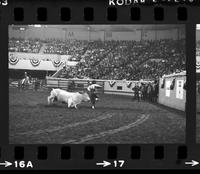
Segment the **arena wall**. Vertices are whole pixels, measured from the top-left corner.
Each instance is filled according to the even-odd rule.
[[[173,29],[171,30],[166,30],[165,32],[159,31],[157,31],[155,32],[156,36],[155,36],[158,40],[161,39],[170,39],[168,38],[176,40],[178,39],[178,30],[177,29]]]
[[[35,39],[35,38],[43,40],[48,39],[58,39],[63,40],[65,37],[65,32],[62,30],[54,28],[48,28],[48,33],[46,28],[28,28],[30,29],[26,30],[25,39]]]
[[[43,27],[38,28],[34,27],[30,27],[24,30],[15,30],[11,28],[13,27],[9,27],[9,38],[33,39],[37,39],[46,40],[51,39],[68,40],[72,39],[83,40],[103,40],[101,41],[108,40],[135,40],[133,41],[147,40],[172,39],[176,40],[185,37],[184,31],[182,31],[179,29],[157,30],[145,30],[125,31],[121,32],[117,31],[109,31],[110,34],[108,36],[107,31],[100,30],[102,31],[91,31],[70,29],[66,30],[58,28],[54,28],[48,27],[47,28]]]
[[[130,40],[136,41],[140,41],[141,39],[141,31],[139,31],[135,30],[137,31],[125,32],[112,32],[112,36],[108,38],[105,39],[108,40],[127,40],[128,42],[128,40],[132,41]]]
[[[17,64],[13,65],[9,63],[9,69],[27,70],[27,69],[30,70],[40,70],[53,71],[57,71],[59,67],[57,68],[53,66],[52,61],[40,61],[39,65],[35,66],[33,66],[30,61],[31,60],[19,60],[19,62]]]
[[[161,88],[162,83],[162,79],[160,79],[159,88],[159,94],[158,101],[159,103],[169,107],[184,111],[185,111],[186,97],[186,91],[183,87],[186,80],[186,76],[185,74],[181,74],[179,75],[174,75],[166,76],[165,79],[165,83],[164,88]],[[175,85],[173,90],[170,90],[170,86],[173,80],[174,78],[175,80]]]
[[[102,31],[99,31],[95,32],[91,32],[89,38],[90,36],[90,40],[99,40],[103,41],[104,39],[104,32]],[[89,34],[89,33],[88,32],[88,34]]]
[[[16,38],[21,39],[25,39],[25,37],[26,31],[22,30],[24,31],[20,30],[14,30],[9,28],[9,38]]]
[[[135,82],[137,81],[125,81],[120,80],[116,81],[105,81],[104,84],[104,93],[109,94],[124,95],[134,96],[133,95],[134,93],[132,89],[135,85]],[[112,82],[115,83],[112,87]],[[132,84],[128,86],[129,83],[130,83]]]
[[[9,52],[8,57],[9,55],[9,69],[17,69],[21,70],[25,69],[32,70],[54,71],[55,71],[59,70],[62,66],[63,65],[74,66],[78,63],[73,61],[68,61],[68,59],[72,56],[68,55],[64,55],[48,54],[43,54],[27,53]],[[56,60],[57,64],[55,62]],[[32,61],[33,60],[35,61]]]
[[[142,32],[142,40],[155,40],[156,38],[156,31],[155,30],[153,31],[149,30],[145,30],[143,31]],[[160,31],[163,33],[164,33],[164,31]]]
[[[68,79],[62,78],[46,77],[47,83],[47,87],[50,88],[60,87],[61,88],[67,89],[68,87],[69,82],[74,81],[76,88],[83,89],[88,87],[88,82],[91,81],[95,80],[97,84],[101,85],[102,87],[102,88],[98,90],[106,94],[122,95],[133,96],[134,94],[133,90],[132,89],[138,81],[132,81],[114,80],[105,80],[87,79]],[[146,82],[148,81],[144,81],[142,82]]]

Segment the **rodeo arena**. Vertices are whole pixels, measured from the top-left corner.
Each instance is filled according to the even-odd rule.
[[[107,143],[114,144],[155,143],[184,143],[186,122],[185,108],[186,98],[186,75],[185,30],[184,25],[9,25],[9,46],[8,55],[9,77],[9,143],[14,144],[96,144],[103,144]]]

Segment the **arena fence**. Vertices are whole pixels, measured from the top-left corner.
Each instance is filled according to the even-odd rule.
[[[73,90],[80,91],[84,90],[88,87],[88,83],[92,80],[84,79],[67,79],[63,78],[49,77],[47,75],[46,80],[46,82],[47,88],[51,89],[52,88],[59,88],[64,89],[70,91],[75,91]],[[98,92],[102,92],[103,94],[104,90],[104,81],[102,80],[95,80],[96,84],[98,84],[103,87],[99,89],[98,88]]]
[[[51,77],[47,76],[45,81],[41,83],[44,84],[40,86],[44,87],[50,90],[53,88],[59,88],[64,89],[70,91],[81,91],[85,90],[88,86],[88,82],[94,81],[101,86],[103,87],[96,90],[100,93],[111,94],[119,95],[134,96],[134,92],[132,89],[135,85],[137,83],[148,83],[153,81],[137,81],[115,80],[107,80],[85,79],[70,79]],[[186,76],[185,72],[182,73],[169,75],[164,77],[159,80],[159,90],[158,103],[162,104],[169,107],[184,111],[185,110],[186,96],[186,91],[185,87],[186,81]],[[16,87],[18,86],[17,81],[9,80],[9,87]],[[199,96],[198,98],[199,94],[197,97],[197,106],[200,101]],[[30,85],[29,89],[34,89],[34,85]],[[200,108],[198,106],[196,111],[200,112]]]
[[[19,80],[22,80],[20,79],[9,79],[9,87],[12,88],[19,88]],[[37,83],[38,85],[37,90],[38,89],[42,90],[40,89],[46,89],[46,80],[37,79]],[[27,87],[26,89],[33,90],[37,89],[35,88],[36,83],[36,79],[34,78],[32,78],[31,82]]]
[[[88,83],[92,81],[95,81],[95,83],[103,87],[99,89],[97,89],[99,93],[100,92],[107,94],[125,95],[129,95],[133,96],[134,94],[133,90],[132,89],[135,85],[136,83],[140,82],[144,83],[153,82],[151,81],[135,81],[117,80],[110,80],[84,79],[68,79],[62,78],[48,77],[47,75],[46,80],[47,88],[60,88],[68,90],[72,89],[79,90],[83,90],[87,88],[88,87]]]
[[[186,97],[186,72],[181,72],[183,73],[169,75],[164,77],[163,78],[159,80],[159,93],[158,102],[161,104],[180,110],[185,111]]]
[[[98,84],[102,86],[102,88],[98,89],[98,93],[99,92],[107,94],[123,95],[130,96],[134,96],[134,93],[132,89],[135,85],[135,84],[139,82],[139,84],[152,82],[153,81],[137,81],[115,80],[106,80],[84,79],[70,79],[60,78],[50,77],[46,77],[46,80],[47,88],[60,88],[68,90],[75,90],[80,91],[86,89],[90,81],[94,81]],[[182,73],[169,75],[159,80],[159,90],[158,103],[170,107],[180,110],[185,111],[186,95],[186,74],[187,73],[183,72]]]

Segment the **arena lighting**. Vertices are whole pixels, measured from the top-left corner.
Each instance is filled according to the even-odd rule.
[[[26,29],[24,28],[20,28],[21,31],[22,29],[22,31]]]
[[[38,27],[38,28],[42,26],[40,25],[34,25],[34,27]]]
[[[196,29],[199,30],[200,30],[200,24],[197,24],[197,25]]]
[[[36,24],[34,25],[29,25],[27,26],[36,27],[42,27],[42,25]]]

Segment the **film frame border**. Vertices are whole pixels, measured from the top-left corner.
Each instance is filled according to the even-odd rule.
[[[0,21],[2,26],[0,32],[1,38],[1,46],[2,52],[0,52],[1,56],[6,58],[0,60],[1,66],[1,79],[3,79],[3,88],[6,93],[1,94],[1,98],[6,98],[2,101],[1,106],[5,106],[6,110],[4,110],[5,115],[0,118],[1,129],[0,135],[4,140],[0,148],[0,159],[3,160],[13,161],[14,157],[17,160],[28,160],[37,161],[34,168],[41,169],[102,169],[95,165],[95,162],[104,160],[119,159],[127,159],[127,162],[123,169],[152,168],[172,168],[176,169],[181,168],[190,168],[183,165],[185,159],[200,159],[197,153],[200,146],[195,143],[196,137],[196,99],[195,87],[196,77],[195,67],[196,57],[196,37],[195,39],[196,24],[200,22],[200,18],[198,14],[199,7],[182,5],[168,6],[159,5],[154,7],[145,6],[123,7],[119,6],[110,8],[107,4],[107,1],[87,1],[87,3],[81,1],[69,2],[58,1],[54,2],[47,1],[37,4],[32,1],[24,2],[23,0],[18,2],[9,1],[9,5],[4,8],[0,11]],[[109,145],[105,144],[83,145],[66,145],[70,150],[70,158],[65,160],[61,160],[62,145],[8,145],[8,132],[7,125],[3,124],[5,120],[8,124],[8,110],[7,106],[8,100],[7,78],[8,74],[7,63],[7,53],[8,47],[7,43],[8,35],[8,24],[92,24],[184,24],[186,28],[186,56],[187,84],[189,87],[186,94],[186,144],[131,144],[127,145],[121,144],[117,144]],[[47,8],[47,21],[38,21],[35,13],[40,7]],[[60,20],[60,9],[64,7],[70,9],[71,15],[70,13],[71,19],[66,21]],[[84,8],[93,9],[94,19],[85,21],[84,18]],[[24,18],[22,21],[14,19],[15,8],[23,8]],[[117,16],[116,20],[107,20],[107,8],[117,10]],[[155,20],[154,12],[156,8],[163,9],[164,15],[164,20]],[[140,12],[140,18],[131,20],[131,8],[137,8]],[[178,19],[178,8],[180,14],[180,8],[187,13],[187,18],[182,20]],[[38,161],[38,151],[37,147],[41,147],[41,158],[43,158],[43,154],[47,149],[47,159],[42,159]],[[131,149],[136,148],[140,156],[136,155],[137,160],[133,160],[131,156],[133,155]],[[160,151],[162,154],[164,149],[164,156],[160,160],[153,159]],[[93,157],[87,156],[87,153],[93,151]],[[78,166],[74,165],[74,161],[80,165]],[[50,12],[55,10],[55,14]],[[117,157],[115,152],[117,147]],[[157,149],[155,154],[153,150]],[[85,160],[85,157],[90,159]],[[108,152],[109,147],[111,150]],[[54,166],[50,165],[54,163]]]

